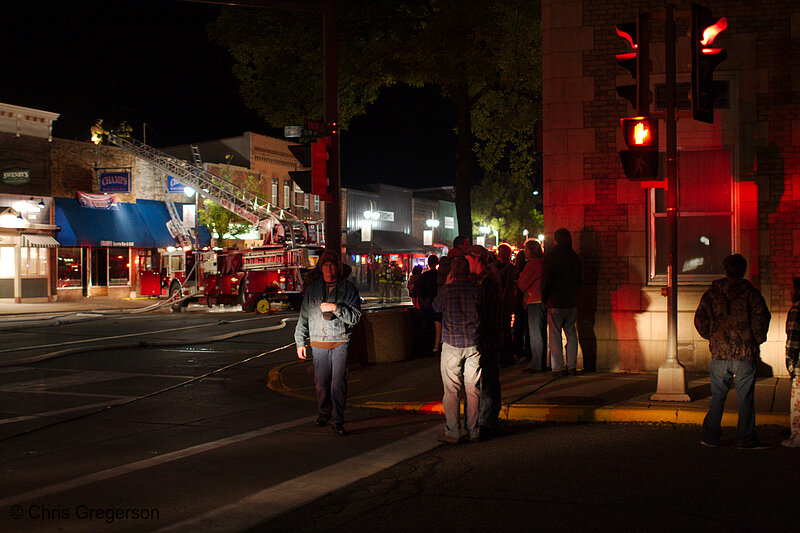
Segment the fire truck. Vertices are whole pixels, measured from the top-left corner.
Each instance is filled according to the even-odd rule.
[[[324,233],[321,221],[302,221],[287,209],[276,206],[254,193],[209,172],[203,163],[196,145],[192,146],[193,164],[165,153],[125,135],[113,132],[104,132],[103,139],[121,148],[128,153],[148,163],[158,172],[162,173],[163,180],[155,180],[163,192],[171,220],[166,226],[180,247],[176,250],[163,253],[161,259],[161,288],[167,290],[170,297],[176,299],[172,306],[173,311],[182,311],[190,301],[204,300],[210,306],[217,304],[241,304],[245,311],[269,312],[270,302],[285,301],[295,307],[299,307],[303,270],[313,266]],[[263,240],[263,246],[245,250],[210,251],[198,250],[197,236],[192,237],[184,226],[165,186],[169,176],[201,196],[209,199],[257,227]]]
[[[288,248],[281,245],[268,245],[244,250],[205,251],[179,250],[162,254],[162,271],[168,284],[170,297],[178,300],[171,307],[173,311],[180,312],[192,301],[203,301],[210,307],[217,305],[240,305],[245,312],[269,313],[273,302],[283,302],[298,310],[302,297],[301,291],[304,274],[312,267],[321,249],[317,247]]]

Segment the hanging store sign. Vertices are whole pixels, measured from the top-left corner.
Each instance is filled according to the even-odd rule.
[[[185,186],[178,181],[177,179],[170,175],[168,175],[167,188],[167,193],[185,193]]]
[[[115,195],[88,194],[90,193],[77,192],[77,197],[82,208],[105,209],[109,210],[114,209],[118,209],[118,207]]]
[[[444,218],[444,228],[447,229],[454,229],[455,227],[454,217],[450,217],[446,216]]]
[[[130,192],[131,173],[127,171],[118,171],[116,172],[100,172],[99,174],[100,192]]]
[[[7,170],[3,170],[0,175],[3,183],[9,185],[22,185],[30,182],[30,169],[9,169]]]

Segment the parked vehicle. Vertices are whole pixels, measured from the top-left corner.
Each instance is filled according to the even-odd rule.
[[[240,305],[244,311],[269,312],[273,302],[285,302],[295,309],[299,309],[304,272],[315,263],[318,247],[288,248],[277,243],[245,250],[204,251],[186,251],[180,250],[162,255],[162,270],[169,288],[168,294],[177,298],[189,297],[172,304],[172,311],[180,312],[192,301],[203,301],[210,307],[214,305]]]

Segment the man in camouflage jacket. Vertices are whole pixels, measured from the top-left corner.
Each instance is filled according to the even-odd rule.
[[[721,434],[720,424],[727,394],[733,380],[738,396],[738,429],[737,434],[739,447],[745,449],[760,448],[755,429],[754,391],[756,374],[756,365],[759,355],[759,345],[766,341],[771,316],[763,297],[748,280],[743,279],[747,268],[747,261],[738,253],[725,258],[723,265],[726,277],[713,282],[711,287],[702,297],[694,318],[694,324],[699,334],[708,341],[712,358],[710,368],[712,400],[703,424],[703,444],[710,447],[719,446]]]

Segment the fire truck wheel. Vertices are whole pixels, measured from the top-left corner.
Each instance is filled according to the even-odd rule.
[[[171,287],[169,292],[170,298],[180,298],[180,285],[177,283],[173,283]],[[182,301],[184,302],[180,302],[172,304],[171,307],[172,312],[182,312],[183,308],[187,305],[187,301]]]
[[[269,300],[265,297],[262,297],[257,300],[255,307],[255,312],[258,314],[269,314],[271,310],[271,305]]]

